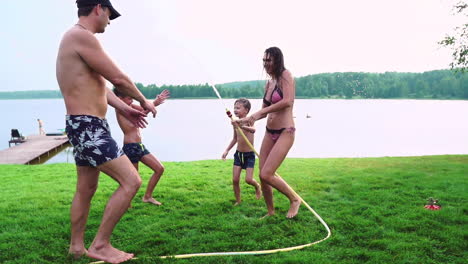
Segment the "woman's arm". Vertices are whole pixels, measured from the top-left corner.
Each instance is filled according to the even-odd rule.
[[[244,126],[240,126],[242,129],[246,131],[251,133],[255,133],[256,129],[253,127]]]
[[[260,110],[252,115],[252,119],[255,121],[265,117],[270,113],[280,111],[293,105],[295,97],[295,86],[294,79],[291,73],[287,70],[284,70],[280,79],[281,80],[277,80],[282,83],[281,84],[283,95],[283,99],[276,103],[269,106],[264,107]]]
[[[243,123],[247,123],[247,126],[243,126],[246,127],[250,125],[253,126],[253,123],[257,120],[265,118],[268,115],[266,114],[258,114],[257,119],[253,120],[250,116],[242,118],[236,121],[237,124],[240,125]],[[264,90],[264,94],[265,96],[268,88],[269,81],[268,80],[265,84]],[[262,102],[262,109],[255,113],[259,113],[262,110],[267,107],[264,102],[263,104]],[[254,130],[253,134],[255,132],[255,128]],[[241,128],[243,128],[242,126]]]
[[[291,73],[287,70],[284,70],[282,76],[280,80],[282,85],[283,99],[276,103],[269,106],[267,106],[264,104],[262,105],[262,109],[249,116],[244,118],[237,121],[238,124],[252,123],[256,121],[266,117],[270,113],[280,111],[284,109],[293,105],[295,97],[295,86],[294,79]],[[268,88],[265,86],[265,90]]]
[[[256,130],[254,126],[253,127],[253,123],[250,124],[242,126],[240,126],[240,128],[246,131],[251,133],[255,133]]]

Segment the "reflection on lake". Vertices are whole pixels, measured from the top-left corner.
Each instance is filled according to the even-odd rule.
[[[297,99],[294,108],[296,127],[296,141],[288,156],[309,158],[326,157],[356,157],[409,156],[449,154],[468,154],[468,101],[418,100],[341,100]],[[203,100],[179,100],[171,99],[158,108],[158,116],[154,119],[148,118],[150,125],[142,131],[144,145],[162,161],[185,161],[209,159],[218,159],[232,138],[232,126],[225,114],[223,106],[219,99]],[[15,109],[15,113],[4,115],[7,119],[0,125],[0,137],[2,148],[7,148],[11,128],[18,128],[23,135],[38,134],[37,118],[43,119],[46,132],[56,132],[64,128],[65,107],[62,100],[57,99],[49,100],[11,100],[1,101],[0,111],[7,113]],[[121,146],[123,136],[116,121],[114,110],[109,107],[108,118],[113,136]],[[266,120],[256,122],[255,145],[258,151],[265,129]],[[73,162],[71,151],[63,151],[47,163],[64,162]],[[252,104],[252,112],[261,108],[261,99],[253,99]],[[226,105],[232,109],[234,99],[224,100]],[[234,151],[230,151],[231,158]]]

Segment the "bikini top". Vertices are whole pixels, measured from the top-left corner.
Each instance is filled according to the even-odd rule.
[[[271,106],[269,105],[274,104],[278,102],[283,99],[283,94],[281,90],[278,85],[278,83],[277,82],[272,92],[270,97],[270,101],[266,100],[266,95],[267,91],[265,91],[265,94],[263,98],[263,103],[267,106]]]

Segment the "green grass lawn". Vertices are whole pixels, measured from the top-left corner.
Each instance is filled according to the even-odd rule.
[[[133,202],[133,206],[124,216],[115,229],[112,241],[117,248],[134,253],[139,259],[128,263],[388,263],[466,263],[468,244],[467,211],[468,155],[393,158],[331,159],[287,159],[278,172],[328,224],[333,236],[324,242],[305,249],[269,255],[212,257],[160,260],[157,256],[191,253],[274,249],[309,243],[326,237],[326,230],[303,205],[297,218],[290,220],[284,218],[289,206],[287,198],[275,191],[275,203],[277,215],[263,220],[258,219],[267,212],[263,200],[255,200],[253,188],[245,183],[241,185],[243,204],[233,208],[234,197],[231,182],[232,161],[165,162],[166,170],[155,192],[155,198],[164,203],[160,208],[140,201],[151,173],[147,167],[141,167],[143,185]],[[76,183],[75,166],[70,164],[30,165],[0,165],[0,263],[88,263],[94,261],[88,258],[72,261],[67,255],[69,239],[69,210]],[[100,223],[104,206],[117,184],[107,176],[101,175],[98,190],[93,200],[86,233],[86,247],[90,244]],[[436,197],[442,206],[441,211],[430,211],[423,208],[428,197]]]

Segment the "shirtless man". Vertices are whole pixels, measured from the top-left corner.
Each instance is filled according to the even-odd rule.
[[[71,208],[71,238],[69,253],[77,258],[83,255],[110,263],[120,263],[131,259],[134,255],[114,248],[110,243],[110,239],[113,229],[126,211],[132,199],[141,185],[141,180],[138,173],[110,135],[109,127],[105,118],[108,104],[114,107],[135,124],[144,127],[145,123],[144,119],[145,113],[131,108],[115,96],[106,86],[106,79],[124,93],[136,99],[147,112],[152,112],[154,117],[156,113],[155,106],[141,94],[133,83],[114,63],[104,51],[94,34],[103,33],[110,21],[121,15],[114,9],[109,0],[77,0],[79,21],[64,34],[59,48],[56,65],[56,75],[65,103],[67,113],[66,120],[66,130],[68,138],[73,146],[77,171],[77,184],[76,191]],[[104,212],[101,224],[90,247],[86,250],[84,244],[84,233],[90,207],[90,202],[97,188],[99,175],[101,171],[108,175],[118,182],[119,186],[108,202]]]
[[[153,198],[153,192],[164,171],[164,167],[157,157],[150,153],[146,146],[142,144],[142,139],[139,127],[131,123],[120,111],[116,111],[117,120],[121,129],[124,134],[124,143],[123,150],[125,154],[130,160],[138,171],[138,165],[140,161],[152,169],[153,173],[149,181],[145,194],[142,199],[143,202],[150,203],[158,206],[163,204]],[[142,110],[140,106],[132,104],[133,100],[132,98],[121,93],[118,89],[114,89],[114,93],[124,102],[131,107],[141,111]],[[170,95],[169,90],[165,90],[159,94],[153,102],[155,107],[163,103]]]

